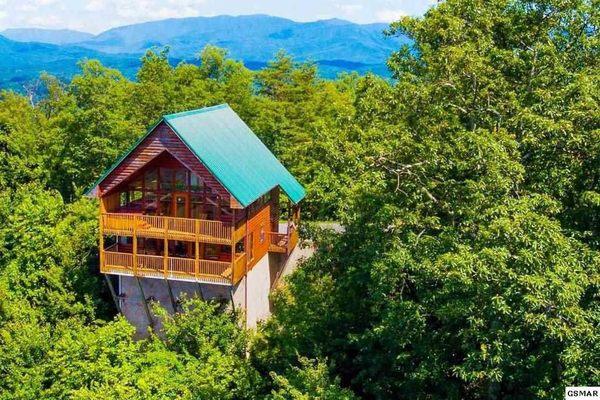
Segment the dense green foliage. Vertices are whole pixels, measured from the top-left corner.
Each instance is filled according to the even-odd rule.
[[[537,2],[503,1],[489,2],[449,0],[429,11],[423,19],[407,18],[391,25],[390,34],[406,33],[416,41],[414,49],[400,49],[388,62],[397,80],[395,86],[365,79],[358,84],[354,122],[363,164],[352,174],[356,178],[344,218],[346,233],[340,237],[316,234],[320,250],[290,281],[288,287],[276,296],[275,317],[266,325],[255,355],[265,370],[285,370],[298,354],[327,359],[344,384],[368,398],[563,398],[565,385],[588,384],[600,381],[599,335],[599,216],[596,201],[600,192],[599,111],[598,2]]]
[[[414,40],[414,47],[400,49],[388,60],[394,83],[374,76],[344,75],[333,81],[320,80],[314,65],[297,62],[282,53],[255,74],[214,46],[203,49],[200,65],[169,65],[167,54],[150,52],[143,59],[135,83],[94,61],[81,63],[81,73],[65,86],[49,75],[43,78],[48,93],[38,103],[6,91],[0,100],[0,398],[257,398],[292,399],[413,398],[434,399],[563,398],[564,385],[593,385],[600,381],[600,130],[599,5],[596,0],[494,1],[448,0],[431,9],[423,18],[406,18],[391,25],[388,34],[406,34]],[[236,316],[191,298],[186,313],[165,318],[164,336],[135,341],[131,326],[114,316],[96,267],[96,204],[80,197],[84,189],[161,114],[228,102],[308,189],[302,215],[309,220],[339,220],[346,230],[340,234],[309,226],[305,233],[318,250],[273,296],[275,315],[255,332],[246,332],[236,326]]]

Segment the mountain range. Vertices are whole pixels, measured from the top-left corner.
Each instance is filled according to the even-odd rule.
[[[120,70],[130,78],[134,77],[141,56],[147,49],[168,46],[174,62],[182,60],[196,62],[198,54],[205,45],[210,44],[227,49],[231,57],[241,60],[250,68],[259,68],[265,65],[281,48],[298,60],[309,60],[317,63],[321,74],[326,77],[332,77],[343,71],[372,72],[387,76],[385,62],[391,53],[409,40],[403,37],[388,37],[383,34],[386,24],[359,24],[337,19],[303,22],[265,15],[240,16],[196,17],[155,21],[113,28],[97,35],[70,30],[10,29],[0,32],[0,87],[18,89],[44,71],[68,80],[77,70],[77,61],[86,58],[99,59],[103,64]]]

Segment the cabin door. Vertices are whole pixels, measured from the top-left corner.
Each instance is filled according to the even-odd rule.
[[[189,193],[181,192],[177,192],[173,194],[173,206],[172,204],[173,210],[172,215],[175,217],[185,218],[189,218],[190,208],[190,202]]]

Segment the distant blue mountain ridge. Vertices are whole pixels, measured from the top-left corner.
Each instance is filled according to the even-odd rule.
[[[312,22],[297,22],[288,19],[264,15],[200,17],[154,21],[114,28],[96,35],[70,30],[10,29],[0,33],[0,88],[18,89],[44,71],[66,80],[78,71],[77,62],[82,59],[99,59],[103,64],[120,70],[127,76],[133,79],[141,56],[147,49],[168,46],[174,62],[182,60],[196,62],[200,50],[209,43],[227,49],[231,57],[241,60],[251,69],[262,68],[280,50],[284,50],[300,61],[309,60],[318,63],[320,74],[325,77],[333,77],[344,71],[371,72],[386,76],[388,72],[385,63],[390,54],[409,41],[404,37],[388,37],[383,34],[386,24],[359,24],[337,19],[324,20]]]
[[[49,29],[23,28],[11,28],[0,33],[5,37],[18,42],[37,42],[62,45],[63,44],[70,44],[92,39],[94,36],[93,34],[66,29],[53,30]]]

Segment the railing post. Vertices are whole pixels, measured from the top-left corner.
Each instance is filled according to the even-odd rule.
[[[163,217],[164,219],[164,241],[163,262],[163,271],[165,279],[167,278],[168,270],[168,262],[169,264],[168,257],[168,227],[169,221],[167,217]]]
[[[133,245],[133,253],[132,257],[133,263],[133,269],[134,275],[138,275],[137,253],[137,218],[135,215],[133,218],[133,239],[132,237]]]
[[[195,277],[197,281],[199,278],[199,240],[200,224],[200,220],[195,220],[195,262],[194,266],[195,270]]]
[[[99,249],[100,267],[100,271],[104,273],[104,247],[103,226],[103,217],[102,213],[100,213],[99,218]]]
[[[232,224],[230,236],[231,240],[231,270],[232,272],[231,277],[232,283],[235,275],[236,262],[235,243],[236,222],[235,209],[233,209],[232,212]]]

